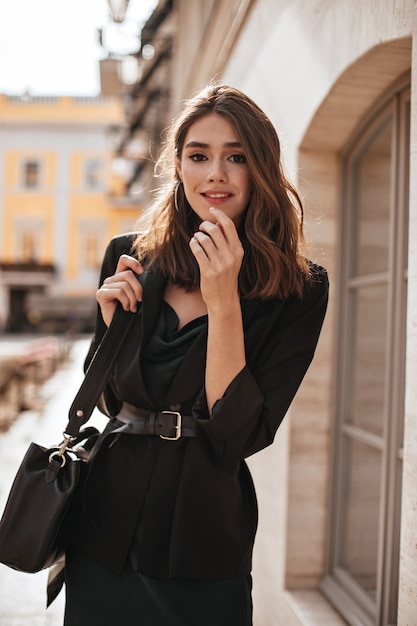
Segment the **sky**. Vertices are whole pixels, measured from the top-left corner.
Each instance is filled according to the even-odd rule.
[[[157,4],[157,0],[130,0],[125,23],[119,26],[111,22],[108,0],[0,0],[0,93],[8,95],[22,95],[27,92],[35,96],[59,95],[92,96],[99,94],[100,86],[98,60],[108,55],[99,44],[98,29],[104,27],[104,42],[110,53],[133,52],[138,46],[138,34],[142,25]]]

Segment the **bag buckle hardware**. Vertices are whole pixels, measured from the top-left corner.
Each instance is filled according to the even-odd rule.
[[[61,470],[65,466],[66,462],[65,452],[68,447],[71,447],[72,442],[75,441],[76,437],[73,437],[63,432],[64,439],[60,445],[59,449],[50,454],[49,459],[50,463],[54,458],[59,457],[61,458]]]
[[[181,437],[181,433],[182,417],[180,412],[174,411],[165,410],[161,412],[164,414],[176,415],[176,422],[175,429],[176,431],[175,436],[171,437],[160,435],[161,439],[173,441],[177,440]]]

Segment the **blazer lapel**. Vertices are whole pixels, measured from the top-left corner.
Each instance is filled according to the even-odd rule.
[[[134,376],[138,381],[138,387],[143,390],[147,399],[147,407],[153,407],[153,400],[148,395],[142,372],[141,361],[141,353],[143,344],[147,341],[151,334],[159,314],[166,281],[161,275],[153,271],[147,271],[137,277],[143,288],[143,298],[140,310],[139,323],[136,327],[136,336],[132,336],[132,341],[137,341],[138,349],[138,357],[131,362],[129,366],[134,372]]]
[[[142,343],[148,340],[153,330],[155,323],[158,318],[167,281],[162,275],[155,271],[145,271],[139,278],[143,288],[142,317]]]

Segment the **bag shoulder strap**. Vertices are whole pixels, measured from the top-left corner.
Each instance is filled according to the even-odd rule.
[[[82,383],[69,410],[69,421],[64,432],[74,438],[80,429],[89,419],[96,406],[110,376],[123,343],[137,314],[124,311],[120,303],[118,303],[111,324],[107,329],[90,363]]]

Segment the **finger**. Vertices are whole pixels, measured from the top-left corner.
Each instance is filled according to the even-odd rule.
[[[210,222],[203,222],[200,226],[201,230],[195,233],[194,237],[200,244],[211,261],[217,260],[221,265],[227,265],[236,261],[241,261],[243,250],[242,244],[236,230],[234,223],[230,219],[231,225],[226,223],[226,227],[231,226],[229,237],[225,232],[222,225],[218,223],[214,224]]]
[[[206,221],[199,226],[200,230],[196,233],[194,235],[206,252],[209,257],[213,258],[214,253],[217,252],[222,256],[229,254],[237,244],[241,245],[238,236],[234,242],[232,238],[228,239],[223,229],[222,225],[213,223]]]
[[[121,303],[124,310],[129,311],[136,312],[137,308],[137,298],[129,283],[124,281],[122,282],[118,282],[104,283],[96,293],[97,300],[99,304],[104,306],[111,303],[118,301]]]
[[[110,286],[116,283],[126,283],[130,288],[135,295],[137,301],[142,301],[142,286],[139,281],[137,277],[132,270],[128,269],[106,278],[103,282],[103,286]]]
[[[233,220],[222,210],[218,208],[214,207],[209,207],[209,211],[216,219],[225,223],[230,222],[228,223],[234,224]]]
[[[101,286],[106,300],[109,301],[113,298],[118,299],[123,303],[126,309],[126,301],[125,297],[121,295],[121,290],[126,292],[130,304],[128,308],[132,310],[136,310],[136,303],[142,300],[143,289],[138,279],[138,275],[129,267],[129,269],[117,272],[113,275],[106,278]],[[131,262],[136,260],[127,256],[124,258],[120,257],[118,264],[117,269],[123,268],[127,265],[131,266],[137,269],[136,265]],[[143,270],[140,265],[141,272]]]
[[[233,220],[226,215],[223,211],[211,206],[209,210],[213,215],[217,221],[215,225],[222,231],[227,240],[234,237],[238,237],[236,226]]]
[[[196,235],[202,233],[210,238],[214,244],[217,248],[227,241],[225,237],[224,232],[220,224],[214,224],[208,221],[205,221],[200,224],[198,233]]]
[[[195,236],[190,239],[189,246],[199,266],[201,272],[203,272],[205,268],[207,268],[210,262],[206,252],[196,237]]]
[[[122,254],[119,258],[115,273],[116,274],[125,270],[129,269],[138,274],[143,274],[143,268],[139,261],[133,257],[126,254]]]
[[[223,250],[219,250],[215,245],[211,238],[203,233],[197,232],[190,241],[190,247],[199,265],[201,275],[211,276],[218,275],[229,267],[235,266],[235,256],[226,244]]]
[[[218,247],[213,238],[208,234],[202,231],[197,231],[193,237],[195,241],[204,253],[208,259],[213,259],[221,246],[219,242]]]

